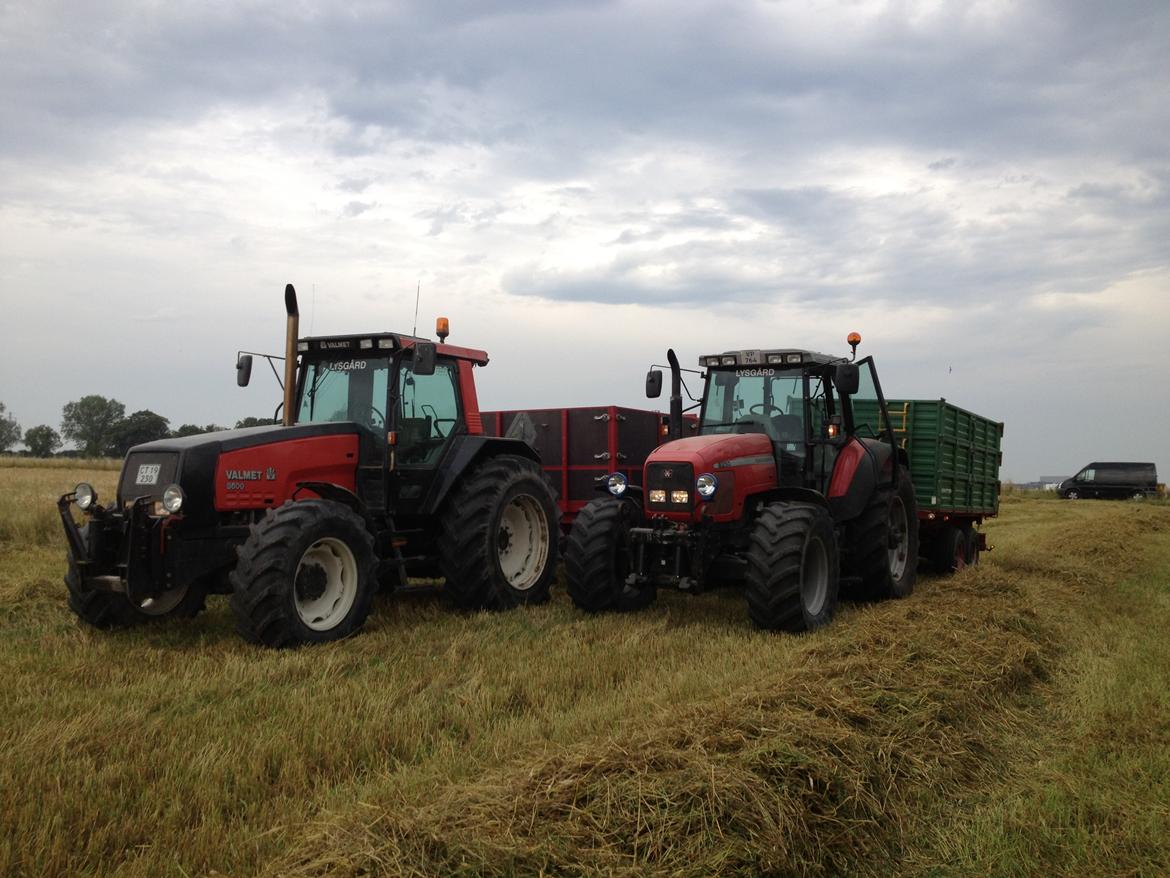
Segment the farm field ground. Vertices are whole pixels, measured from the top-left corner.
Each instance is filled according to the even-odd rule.
[[[66,608],[56,496],[84,477],[109,498],[117,475],[112,468],[31,466],[0,462],[0,875],[447,875],[451,874],[1166,875],[1170,864],[1170,505],[1009,498],[987,530],[995,548],[982,565],[946,579],[924,573],[910,599],[874,605],[845,604],[831,627],[806,637],[772,636],[750,629],[739,592],[723,591],[692,598],[668,592],[646,613],[585,618],[558,588],[548,606],[497,615],[450,613],[437,596],[380,597],[364,634],[346,642],[291,652],[262,651],[237,638],[225,598],[213,598],[201,617],[111,634],[83,629]]]

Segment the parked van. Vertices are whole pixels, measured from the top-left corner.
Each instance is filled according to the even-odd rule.
[[[1157,494],[1157,478],[1155,465],[1151,463],[1121,462],[1095,462],[1087,465],[1073,477],[1061,482],[1057,490],[1061,498],[1072,499],[1092,498],[1105,499],[1140,499]]]

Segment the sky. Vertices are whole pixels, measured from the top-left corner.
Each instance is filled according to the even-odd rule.
[[[492,362],[477,374],[483,409],[608,404],[661,407],[643,397],[644,372],[672,346],[688,366],[702,354],[742,348],[793,347],[847,354],[846,334],[859,330],[889,397],[941,398],[1004,423],[1004,480],[1071,474],[1091,460],[1151,460],[1170,476],[1170,60],[1170,3],[1152,2],[830,2],[580,2],[548,0],[368,3],[0,1],[0,399],[23,426],[59,425],[63,404],[94,392],[166,416],[174,426],[270,415],[281,392],[259,362],[249,389],[235,387],[235,352],[283,350],[283,285],[299,290],[303,335],[412,329],[418,288],[420,335],[449,316],[452,343],[487,349]]]

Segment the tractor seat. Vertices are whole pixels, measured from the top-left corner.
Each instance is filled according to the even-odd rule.
[[[793,442],[803,444],[805,440],[803,419],[797,415],[783,414],[778,414],[770,417],[771,427],[770,433],[779,442]]]

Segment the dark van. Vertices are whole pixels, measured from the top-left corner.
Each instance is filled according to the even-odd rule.
[[[1103,499],[1142,499],[1157,493],[1157,478],[1155,465],[1151,463],[1117,462],[1095,462],[1089,464],[1074,476],[1060,483],[1057,490],[1060,497],[1068,499],[1094,498]]]

